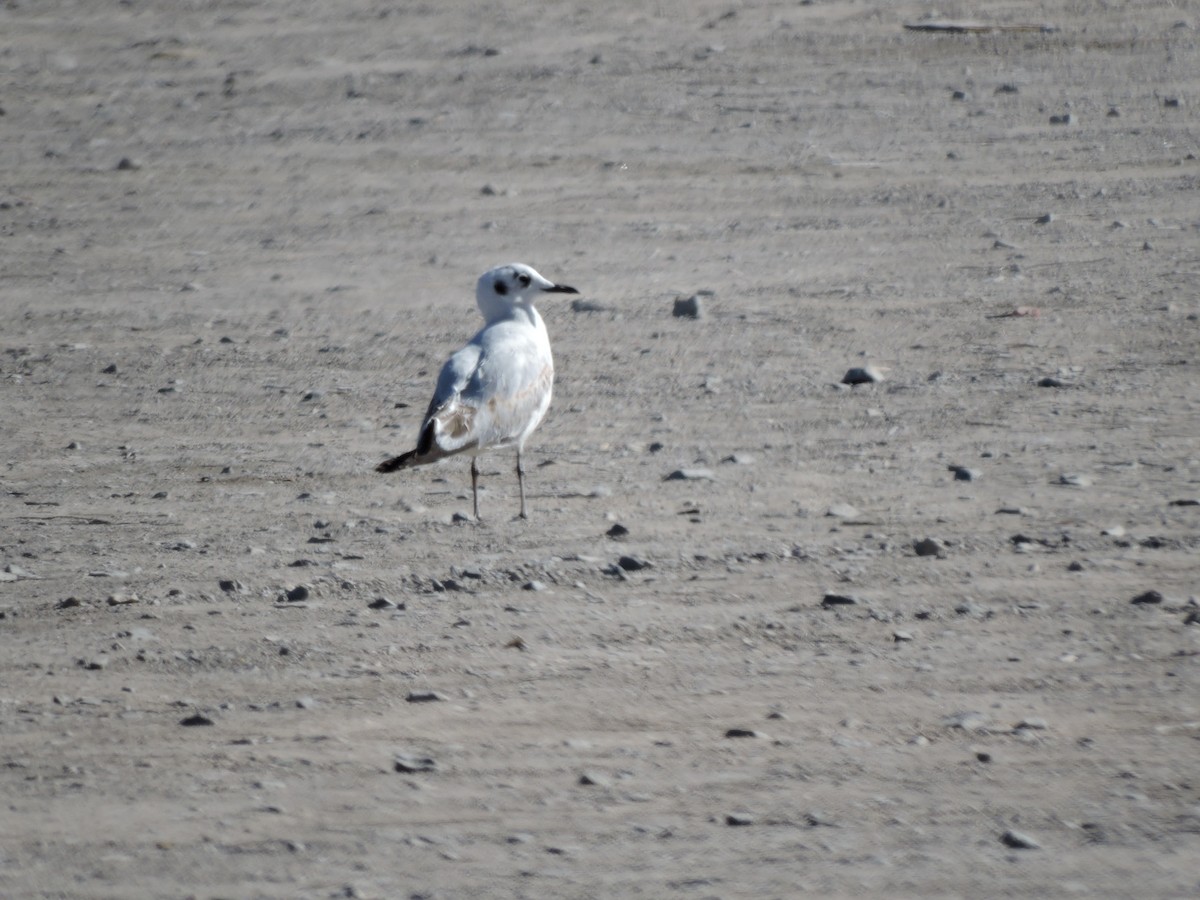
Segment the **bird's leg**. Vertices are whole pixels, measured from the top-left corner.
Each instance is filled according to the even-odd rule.
[[[477,491],[478,473],[476,457],[472,456],[471,461],[471,474],[473,497],[473,510],[474,518],[479,521],[478,498]]]
[[[525,495],[523,482],[524,470],[521,458],[521,453],[518,448],[516,455],[517,462],[516,469],[518,479],[520,498],[520,518],[524,519],[528,519],[526,508]]]

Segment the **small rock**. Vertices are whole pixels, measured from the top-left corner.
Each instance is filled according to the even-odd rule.
[[[445,698],[433,690],[424,690],[422,691],[414,691],[409,693],[406,698],[407,702],[414,703],[442,702]]]
[[[579,784],[585,786],[594,786],[604,788],[612,787],[611,779],[604,775],[593,771],[589,771],[581,774],[578,780]]]
[[[921,557],[939,557],[944,555],[944,550],[942,544],[935,539],[927,537],[913,542],[913,548],[916,554]]]
[[[1024,833],[1009,829],[1001,835],[1000,840],[1004,845],[1014,849],[1023,849],[1027,850],[1040,849],[1040,843],[1032,837]]]
[[[625,526],[619,523],[612,526],[606,533],[606,536],[612,539],[619,539],[625,537],[629,534],[629,529]]]
[[[981,473],[979,470],[957,465],[951,465],[947,468],[954,473],[955,480],[960,481],[966,481],[970,482],[979,480]]]
[[[904,630],[898,630],[893,632],[893,641],[897,643],[913,641],[914,637],[912,633]]]
[[[221,579],[218,583],[219,588],[225,593],[234,594],[245,594],[247,590],[244,584],[239,581],[231,579]]]
[[[725,821],[728,826],[735,827],[742,827],[754,825],[754,817],[749,813],[738,813],[731,813],[726,815]]]
[[[305,585],[299,585],[287,591],[283,595],[287,602],[302,602],[308,600],[311,594],[310,589]]]
[[[1092,485],[1092,479],[1087,475],[1076,473],[1065,473],[1059,476],[1058,484],[1077,487],[1087,487]]]
[[[1052,125],[1068,125],[1072,124],[1076,121],[1074,116],[1070,113],[1059,115],[1053,115],[1049,117],[1049,123]]]
[[[1045,388],[1061,388],[1069,386],[1065,382],[1058,378],[1050,376],[1042,377],[1037,383],[1037,386]]]
[[[313,709],[317,704],[316,700],[310,696],[302,696],[296,700],[296,707],[302,709]]]
[[[749,454],[740,452],[735,452],[723,458],[719,461],[724,464],[743,465],[753,465],[755,461],[755,457]]]
[[[531,580],[523,585],[523,589],[527,591],[538,592],[546,590],[546,586],[543,582],[536,580]]]
[[[405,604],[401,603],[399,605],[384,597],[378,597],[368,604],[369,608],[375,610],[398,609],[403,609]]]
[[[827,608],[846,605],[856,605],[860,602],[853,596],[830,593],[826,593],[823,597],[821,602],[821,606]]]
[[[755,730],[735,727],[727,730],[724,735],[727,738],[758,738],[763,736]]]
[[[1149,590],[1132,598],[1130,602],[1136,605],[1161,604],[1164,599],[1163,594],[1156,590]]]
[[[129,157],[122,157],[116,165],[116,170],[121,171],[135,171],[141,169],[141,163]]]
[[[1049,224],[1054,221],[1054,215],[1050,211],[1034,219],[1035,224],[1042,225]]]
[[[1183,106],[1183,99],[1173,96],[1172,97],[1163,97],[1163,106],[1169,108],[1179,108]]]
[[[880,370],[871,364],[863,367],[853,367],[848,370],[843,377],[841,383],[851,385],[856,385],[868,383],[877,383],[884,380],[884,376]]]
[[[431,772],[436,770],[436,761],[429,757],[424,757],[400,753],[393,756],[393,771],[404,773],[414,773]]]
[[[1033,730],[1047,730],[1049,726],[1047,721],[1043,718],[1039,717],[1028,717],[1022,719],[1014,728],[1014,730],[1024,729]]]
[[[686,480],[684,481],[699,480],[715,480],[715,475],[712,470],[705,468],[682,468],[672,472],[666,476],[664,480],[671,481]]]
[[[179,725],[187,727],[206,726],[210,726],[214,725],[214,721],[206,716],[197,713],[180,720]]]
[[[695,294],[687,298],[675,298],[672,313],[674,317],[682,317],[696,319],[700,319],[704,318],[704,313],[702,301],[700,294]]]
[[[653,567],[650,562],[639,557],[625,555],[619,558],[617,564],[622,570],[629,572],[634,572]]]
[[[860,514],[859,510],[851,505],[842,503],[838,503],[830,506],[825,513],[826,517],[849,519],[857,518]]]

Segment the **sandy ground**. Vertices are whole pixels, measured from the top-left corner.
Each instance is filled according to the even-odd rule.
[[[0,895],[16,898],[899,897],[1195,897],[1200,890],[1200,380],[1200,123],[1200,20],[1187,3],[939,4],[938,18],[1055,26],[975,35],[904,30],[934,12],[927,4],[843,2],[486,3],[17,0],[0,9],[3,492],[0,496]],[[465,459],[384,479],[372,465],[411,446],[441,361],[478,327],[472,284],[487,266],[516,259],[580,289],[589,307],[544,303],[558,368],[555,404],[528,451],[531,520],[519,521],[511,455],[485,458],[481,524],[455,518],[471,508]],[[848,368],[873,364],[887,380],[852,388],[838,384]],[[674,318],[673,300],[701,291],[705,317]]]

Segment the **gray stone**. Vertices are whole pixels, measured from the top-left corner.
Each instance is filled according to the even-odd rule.
[[[672,312],[674,317],[698,319],[704,318],[703,302],[699,293],[686,298],[680,297],[675,299]]]
[[[700,467],[682,468],[674,471],[667,475],[664,480],[670,481],[683,480],[715,480],[715,475],[712,470]]]
[[[865,367],[853,367],[848,370],[843,377],[841,383],[851,385],[857,385],[869,383],[877,383],[884,380],[884,375],[879,369],[869,364]]]
[[[1001,842],[1006,846],[1015,849],[1020,849],[1029,850],[1040,849],[1041,845],[1037,840],[1027,834],[1015,830],[1009,829],[1004,832],[1000,837]]]
[[[921,557],[939,557],[944,555],[944,549],[941,543],[933,538],[926,537],[913,542],[913,548],[916,554]]]

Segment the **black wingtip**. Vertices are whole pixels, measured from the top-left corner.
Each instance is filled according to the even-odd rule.
[[[375,471],[379,473],[390,473],[403,468],[408,458],[412,454],[407,454],[394,457],[379,464],[375,467]]]

